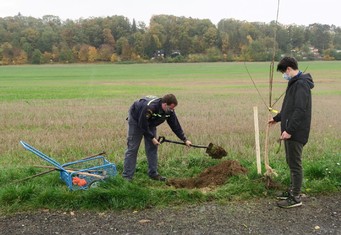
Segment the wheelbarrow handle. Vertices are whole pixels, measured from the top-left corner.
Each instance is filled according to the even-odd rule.
[[[158,138],[158,142],[162,143],[161,144],[165,142],[177,144],[184,145],[186,145],[186,143],[178,141],[169,140],[164,137],[165,136],[161,136]],[[197,148],[206,148],[207,150],[208,146],[196,145],[192,144],[189,146]]]

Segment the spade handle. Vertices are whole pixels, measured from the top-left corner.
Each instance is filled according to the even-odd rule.
[[[186,143],[178,141],[169,140],[167,139],[163,136],[159,136],[158,141],[158,142],[162,143],[161,144],[165,142],[177,144],[184,145],[186,145]],[[199,148],[206,148],[207,150],[208,146],[198,145],[191,144],[190,146],[192,147]]]

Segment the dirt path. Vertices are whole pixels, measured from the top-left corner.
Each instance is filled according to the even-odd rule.
[[[107,211],[102,213],[84,212],[61,212],[41,211],[33,213],[22,213],[9,216],[0,216],[0,222],[1,234],[75,234],[330,234],[341,235],[341,193],[330,195],[325,195],[304,198],[302,207],[290,209],[281,209],[275,206],[275,200],[269,198],[238,202],[228,202],[224,205],[213,203],[208,203],[186,207],[157,209],[153,208],[141,211],[131,211],[115,212]]]

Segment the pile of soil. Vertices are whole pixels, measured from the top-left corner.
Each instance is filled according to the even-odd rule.
[[[200,188],[209,187],[223,185],[229,177],[240,174],[247,174],[247,169],[242,166],[238,161],[232,160],[227,160],[223,161],[216,165],[206,169],[196,177],[192,178],[184,179],[170,179],[167,181],[167,185],[176,187],[177,188],[189,188],[187,189]]]

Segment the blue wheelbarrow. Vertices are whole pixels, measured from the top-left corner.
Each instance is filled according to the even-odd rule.
[[[51,168],[56,170],[60,172],[60,177],[66,184],[71,191],[76,190],[83,190],[94,187],[98,186],[98,183],[108,178],[108,177],[115,176],[117,173],[116,167],[114,163],[110,163],[104,156],[100,155],[94,156],[79,160],[62,164],[58,163],[57,161],[50,157],[23,141],[20,141],[21,145],[25,148],[44,160],[53,165],[52,167],[46,166],[46,168]]]

